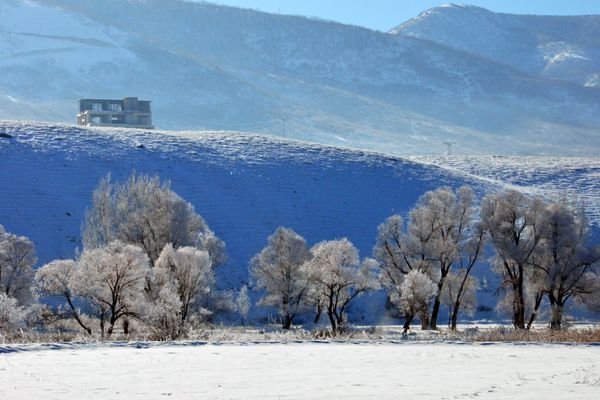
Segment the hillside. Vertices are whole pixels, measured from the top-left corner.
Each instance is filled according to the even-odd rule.
[[[153,100],[156,126],[164,129],[229,130],[264,133],[315,142],[384,152],[399,155],[444,153],[444,141],[456,140],[455,153],[473,154],[594,155],[600,146],[600,90],[537,75],[496,60],[412,35],[393,35],[336,23],[184,1],[80,0],[4,0],[0,5],[0,119],[28,119],[73,122],[78,97],[121,97],[135,95]]]
[[[80,227],[86,207],[90,204],[92,191],[102,177],[110,172],[115,179],[125,178],[132,172],[156,174],[172,182],[172,188],[192,204],[227,245],[230,261],[223,272],[229,284],[238,285],[240,279],[245,279],[249,259],[265,245],[267,236],[281,225],[294,228],[311,243],[346,236],[356,244],[363,256],[370,255],[378,224],[393,213],[405,214],[421,194],[442,185],[457,186],[469,182],[481,193],[485,185],[437,168],[378,154],[232,132],[153,132],[101,128],[89,129],[44,123],[0,122],[0,132],[10,135],[12,139],[0,138],[0,222],[7,230],[28,236],[36,243],[41,264],[58,257],[73,257],[76,248],[81,248]]]
[[[600,15],[580,16],[555,16],[515,15],[492,12],[483,8],[472,6],[449,4],[444,6],[433,8],[391,30],[392,34],[429,40],[475,55],[479,55],[506,65],[512,66],[523,72],[536,76],[573,82],[584,86],[600,87]]]
[[[291,227],[308,240],[310,246],[322,240],[347,237],[357,246],[362,257],[370,256],[378,225],[392,214],[405,215],[424,192],[445,185],[455,187],[469,183],[480,195],[508,187],[516,187],[527,192],[552,196],[558,193],[578,193],[587,201],[595,235],[599,238],[600,214],[596,178],[600,166],[597,159],[584,160],[574,159],[512,158],[441,158],[415,157],[413,161],[376,153],[235,132],[178,132],[99,128],[82,128],[62,124],[18,122],[0,122],[0,223],[9,231],[30,237],[36,243],[40,265],[56,258],[71,258],[81,246],[80,227],[93,190],[101,178],[110,172],[115,179],[124,179],[133,172],[154,174],[171,181],[173,189],[192,204],[227,246],[230,261],[218,271],[220,287],[237,288],[248,280],[247,269],[250,258],[265,246],[267,237],[279,226]],[[493,306],[496,277],[485,265],[485,257],[474,275],[490,282],[489,288],[480,292],[480,304]],[[375,296],[375,301],[361,302],[361,307],[374,307],[365,314],[375,319],[382,315],[384,298]],[[496,318],[492,312],[477,313],[477,318]]]
[[[585,203],[586,208],[590,222],[596,229],[600,227],[600,200],[597,195],[600,191],[600,158],[532,157],[455,156],[414,156],[409,159],[430,165],[434,165],[456,173],[464,174],[472,178],[511,187],[523,192],[542,196],[548,199],[559,199],[565,196],[574,196]]]

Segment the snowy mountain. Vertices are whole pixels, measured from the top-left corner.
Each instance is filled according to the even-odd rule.
[[[414,37],[433,41],[455,49],[482,56],[517,69],[530,75],[573,82],[585,86],[600,87],[600,16],[553,16],[517,15],[494,13],[481,7],[452,4],[448,4],[443,6],[431,9],[391,30],[392,34]]]
[[[600,89],[549,78],[486,56],[413,34],[388,34],[321,20],[269,14],[248,10],[175,0],[105,0],[6,0],[0,3],[0,119],[27,119],[73,122],[79,97],[120,97],[134,95],[153,100],[155,125],[164,129],[229,130],[265,133],[326,144],[374,150],[399,155],[444,153],[446,140],[457,141],[453,151],[465,154],[595,155],[600,147]]]

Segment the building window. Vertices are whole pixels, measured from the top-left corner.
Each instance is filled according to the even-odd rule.
[[[112,111],[118,112],[122,111],[122,109],[121,104],[117,103],[110,103],[109,106],[109,110]]]
[[[102,104],[100,103],[92,103],[92,110],[95,111],[102,111]]]

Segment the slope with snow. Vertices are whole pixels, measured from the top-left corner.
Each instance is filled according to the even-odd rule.
[[[456,150],[465,153],[592,155],[600,146],[597,130],[600,125],[600,93],[594,89],[535,76],[476,54],[472,55],[429,40],[383,33],[336,23],[177,0],[106,0],[7,0],[0,3],[0,119],[39,119],[65,122],[74,120],[79,97],[118,97],[136,95],[153,100],[156,125],[166,129],[218,129],[259,132],[329,144],[401,154],[442,153],[446,139],[457,141]]]
[[[405,214],[421,194],[442,185],[457,186],[469,182],[480,192],[490,187],[437,168],[378,154],[232,132],[167,132],[101,128],[85,129],[65,125],[0,122],[0,132],[11,135],[13,139],[0,138],[0,221],[9,231],[28,236],[36,243],[41,263],[60,257],[73,257],[76,247],[81,248],[80,227],[86,207],[90,204],[92,191],[102,177],[110,172],[115,179],[122,179],[132,172],[158,174],[161,178],[171,180],[173,189],[192,204],[227,245],[230,261],[222,271],[224,285],[238,287],[241,280],[247,279],[246,271],[249,259],[265,245],[267,236],[281,225],[293,228],[311,243],[346,236],[358,246],[362,256],[370,255],[378,224],[393,213]]]
[[[531,75],[563,80],[586,86],[598,87],[598,77],[600,73],[600,15],[576,16],[554,16],[518,15],[495,13],[480,7],[457,4],[447,4],[429,10],[391,30],[392,34],[430,40],[471,54],[480,55],[503,64],[509,65]]]
[[[412,156],[411,160],[438,166],[454,173],[463,173],[472,178],[499,184],[525,192],[542,196],[548,199],[557,200],[566,197],[573,197],[584,202],[590,221],[597,229],[600,225],[600,162],[600,158],[535,157],[447,156]]]
[[[297,399],[332,398],[354,399],[411,398],[427,399],[458,398],[511,399],[551,398],[556,399],[596,399],[600,390],[600,347],[584,345],[555,345],[412,343],[388,344],[335,343],[255,344],[191,344],[149,345],[145,343],[96,346],[90,345],[45,345],[47,350],[15,346],[6,348],[5,354],[0,347],[0,382],[1,398],[44,399],[82,398],[91,399],[119,398],[138,399],[166,397],[177,399],[202,398],[227,399]]]

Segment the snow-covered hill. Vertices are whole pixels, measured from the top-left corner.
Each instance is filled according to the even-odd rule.
[[[71,258],[81,246],[80,227],[93,190],[101,178],[110,172],[115,179],[124,179],[133,172],[155,174],[172,182],[172,188],[193,205],[219,237],[225,240],[230,258],[226,266],[219,269],[219,284],[223,287],[238,287],[248,279],[247,268],[250,258],[265,246],[267,237],[279,226],[292,227],[312,245],[322,240],[347,237],[359,248],[361,256],[370,256],[378,224],[393,213],[405,215],[424,192],[444,185],[454,187],[469,183],[480,195],[512,185],[533,192],[552,195],[558,192],[575,191],[587,200],[597,236],[600,223],[600,205],[597,179],[600,163],[597,159],[491,158],[480,157],[468,159],[456,157],[446,159],[418,158],[407,160],[382,154],[236,132],[180,132],[78,127],[63,124],[16,122],[0,122],[0,223],[9,231],[30,237],[37,246],[39,265],[56,258]],[[482,264],[475,274],[490,281],[489,289],[480,293],[480,304],[493,307],[497,299],[493,295],[496,277]],[[361,306],[375,308],[365,314],[377,319],[383,311],[383,297],[376,297],[376,301],[362,302]],[[480,313],[477,318],[491,318],[494,314]]]
[[[552,16],[518,15],[495,13],[480,7],[454,4],[449,4],[431,9],[391,30],[390,33],[430,40],[475,55],[479,55],[516,68],[531,75],[563,80],[594,87],[600,86],[600,15],[580,16]]]
[[[548,199],[557,200],[565,197],[574,197],[584,202],[591,223],[596,229],[600,228],[600,158],[518,157],[483,156],[412,156],[411,160],[437,166],[456,173],[461,173],[475,179],[479,179],[519,190],[526,193],[543,196]]]
[[[5,0],[0,3],[0,119],[31,119],[73,122],[79,97],[120,97],[132,94],[153,100],[156,125],[166,129],[199,129],[248,131],[397,154],[440,154],[445,150],[444,141],[454,140],[456,153],[592,155],[600,148],[600,93],[599,89],[545,78],[483,56],[412,36],[393,35],[336,23],[177,0],[104,0]]]
[[[0,138],[0,223],[9,231],[28,236],[36,243],[41,264],[57,257],[73,257],[76,247],[81,248],[80,227],[86,207],[90,204],[92,191],[102,177],[110,172],[115,179],[125,178],[132,172],[158,174],[161,178],[171,180],[173,189],[192,204],[227,245],[230,261],[223,271],[224,284],[237,286],[245,278],[249,259],[266,244],[266,238],[280,225],[292,227],[312,244],[322,240],[347,236],[359,249],[362,256],[370,256],[378,224],[393,213],[405,214],[422,193],[442,185],[456,186],[470,182],[480,193],[490,186],[438,168],[383,155],[253,135],[227,132],[174,132],[108,129],[104,128],[88,129],[44,123],[0,123],[0,132],[14,138]]]

